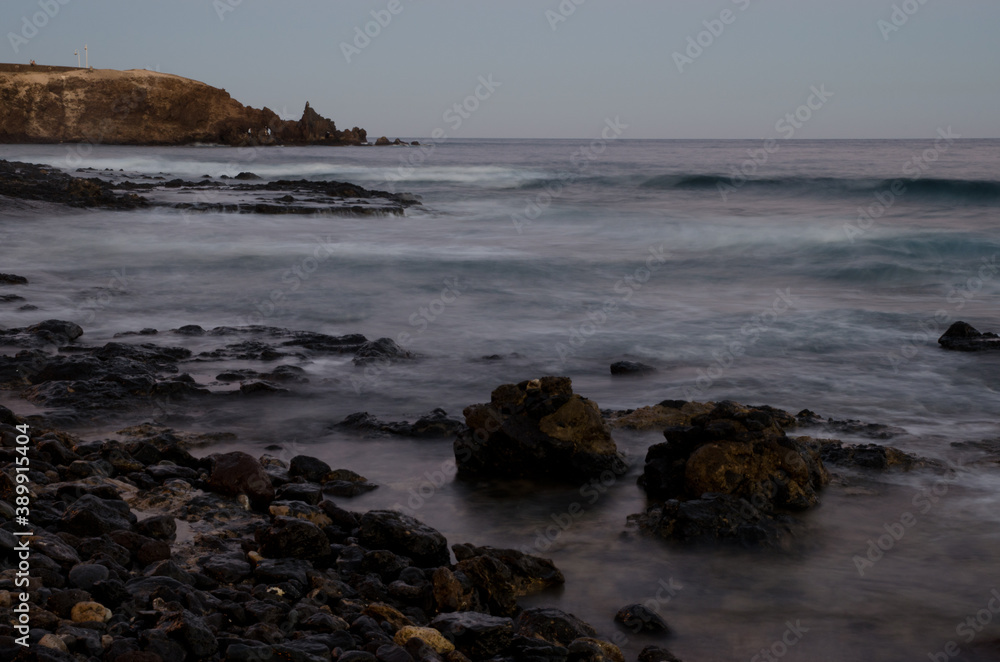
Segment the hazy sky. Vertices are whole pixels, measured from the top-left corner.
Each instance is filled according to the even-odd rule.
[[[97,68],[148,68],[193,78],[225,89],[241,102],[298,118],[306,100],[342,127],[362,126],[373,136],[427,137],[437,127],[454,137],[591,137],[611,117],[629,125],[625,138],[782,138],[774,126],[788,113],[800,112],[794,138],[924,138],[947,124],[964,137],[1000,137],[1000,2],[993,0],[499,0],[490,2],[447,0],[1,0],[2,61],[75,65],[74,50],[89,46],[90,64]],[[478,88],[480,99],[474,99],[480,76],[497,84]],[[832,96],[810,98],[812,87]],[[798,109],[811,100],[814,110]]]

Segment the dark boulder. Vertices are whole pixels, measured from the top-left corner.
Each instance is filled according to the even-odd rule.
[[[437,615],[430,623],[430,627],[436,629],[455,645],[458,650],[473,659],[486,659],[503,651],[511,644],[514,631],[514,625],[511,619],[475,612],[456,612]]]
[[[290,558],[316,560],[328,558],[331,553],[330,544],[322,529],[307,520],[291,517],[276,517],[269,528],[258,533],[260,544],[260,553],[267,558]]]
[[[519,597],[564,584],[564,577],[551,560],[511,549],[500,549],[487,546],[477,547],[470,544],[457,544],[452,547],[460,568],[462,563],[476,558],[489,557],[503,565],[509,572],[509,578],[511,589],[515,597]]]
[[[555,608],[531,608],[523,611],[517,618],[517,635],[542,640],[561,646],[567,646],[576,639],[583,637],[596,637],[596,632],[593,627],[575,616]]]
[[[290,460],[288,472],[291,477],[300,477],[309,482],[318,483],[322,483],[330,473],[332,469],[330,465],[319,459],[309,456],[301,455],[297,455]]]
[[[668,632],[669,628],[665,620],[656,612],[641,604],[632,604],[624,607],[618,611],[615,617],[615,621],[620,623],[633,632],[637,634],[641,632],[662,633]]]
[[[0,285],[24,285],[28,284],[28,279],[24,277],[12,274],[0,273]]]
[[[400,346],[393,340],[389,338],[380,338],[373,341],[367,341],[360,346],[355,353],[353,361],[356,365],[365,365],[376,362],[384,363],[415,358],[413,354]]]
[[[819,489],[830,480],[817,451],[786,436],[782,421],[790,415],[767,408],[747,407],[730,402],[721,402],[709,413],[693,418],[691,426],[671,427],[664,432],[667,441],[650,447],[639,483],[651,497],[663,499],[695,499],[707,493],[727,494],[747,499],[758,508],[779,508],[802,509],[817,505]]]
[[[1000,350],[1000,336],[991,332],[980,332],[967,323],[959,321],[952,324],[938,340],[939,344],[945,349],[970,352],[977,351]]]
[[[396,511],[384,510],[373,510],[364,514],[360,519],[358,537],[361,544],[370,549],[385,549],[410,558],[419,567],[436,567],[449,564],[450,558],[446,539],[441,533],[410,516]]]
[[[640,362],[630,361],[619,361],[610,365],[610,371],[612,375],[633,375],[646,374],[656,372],[656,368]]]
[[[638,662],[683,662],[672,654],[669,650],[656,646],[647,646],[640,651],[638,658]]]
[[[255,508],[265,508],[274,498],[274,491],[270,479],[259,461],[246,453],[235,451],[230,453],[209,455],[207,459],[211,464],[211,471],[207,484],[208,488],[219,493],[234,496],[245,494]]]
[[[472,405],[464,410],[468,430],[464,431],[455,442],[454,449],[459,472],[466,475],[494,477],[536,477],[578,482],[610,470],[618,474],[624,473],[625,463],[595,403],[573,393],[570,379],[565,377],[544,377],[539,379],[501,386],[492,392],[491,403]]]
[[[590,637],[585,637],[572,642],[567,648],[569,654],[568,658],[570,662],[626,662],[620,648],[609,642]]]
[[[88,494],[79,498],[67,508],[60,524],[62,530],[78,535],[98,535],[120,530],[131,530],[137,520],[136,516],[131,512],[127,504],[121,501],[107,500]]]

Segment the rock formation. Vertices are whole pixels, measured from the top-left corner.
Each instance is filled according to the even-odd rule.
[[[149,145],[179,145],[195,143],[216,143],[234,146],[287,144],[355,145],[368,143],[365,129],[338,130],[333,121],[319,115],[307,104],[299,121],[283,120],[269,108],[257,109],[240,104],[224,90],[184,77],[144,70],[102,70],[61,67],[32,67],[7,64],[0,67],[0,143],[42,143],[83,142],[97,144]]]

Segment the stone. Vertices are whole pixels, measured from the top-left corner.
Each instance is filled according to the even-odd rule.
[[[938,340],[942,348],[951,350],[968,352],[981,351],[1000,350],[1000,336],[991,332],[980,332],[969,324],[958,320],[950,326]]]
[[[510,645],[514,631],[514,624],[511,619],[475,612],[455,612],[437,615],[430,623],[431,627],[441,632],[444,637],[451,641],[459,651],[473,659],[487,658],[500,653]]]
[[[269,528],[258,533],[261,545],[259,551],[263,556],[274,559],[290,557],[300,559],[318,560],[328,558],[331,553],[330,544],[326,536],[320,528],[306,520],[290,517],[276,517]]]
[[[555,608],[529,608],[521,612],[517,618],[517,634],[521,636],[543,640],[553,644],[566,647],[572,642],[582,637],[596,637],[596,632],[593,627],[571,614]]]
[[[625,662],[624,656],[618,647],[608,642],[588,637],[577,639],[568,646],[569,659],[573,662]]]
[[[413,625],[399,628],[394,636],[394,642],[399,645],[404,645],[412,638],[418,638],[429,646],[437,653],[447,653],[455,649],[454,644],[442,635],[437,629],[424,627],[412,626]]]
[[[24,285],[28,284],[28,279],[22,276],[12,274],[0,273],[0,285]]]
[[[70,583],[79,588],[88,591],[92,588],[95,583],[109,579],[110,572],[106,566],[88,563],[86,564],[78,564],[71,569],[68,576]]]
[[[619,361],[610,365],[610,371],[612,375],[633,375],[646,374],[656,372],[656,368],[640,362],[630,361]]]
[[[400,346],[393,340],[389,338],[380,338],[373,341],[367,341],[358,348],[353,359],[355,365],[363,366],[373,363],[385,363],[411,359],[415,358],[413,354]]]
[[[638,662],[683,662],[672,654],[669,650],[653,645],[644,647],[640,652],[638,658]]]
[[[500,386],[492,392],[491,403],[472,405],[464,410],[468,430],[462,433],[453,444],[459,474],[468,476],[546,478],[579,483],[610,470],[621,476],[627,469],[623,456],[618,450],[596,404],[573,393],[570,379],[565,377],[545,377],[538,379]]]
[[[82,602],[75,604],[71,611],[71,620],[74,622],[89,622],[93,621],[100,622],[108,622],[112,617],[112,612],[104,606],[96,602]]]
[[[642,632],[661,633],[668,632],[669,628],[665,620],[656,612],[641,604],[630,604],[620,609],[615,616],[615,621],[620,623],[635,634]]]
[[[176,521],[174,517],[170,515],[157,515],[138,522],[135,527],[136,532],[154,539],[169,541],[176,537]]]
[[[524,553],[518,550],[494,548],[489,546],[477,547],[470,544],[457,544],[452,546],[456,558],[460,563],[474,557],[487,556],[495,559],[507,567],[510,572],[510,578],[515,595],[519,597],[564,584],[565,580],[562,574],[550,559]]]
[[[80,497],[68,507],[60,522],[62,530],[78,535],[98,535],[120,530],[131,530],[137,519],[124,502],[103,499],[89,494]]]
[[[446,539],[441,533],[410,516],[397,511],[383,510],[373,510],[364,514],[360,519],[358,536],[361,544],[371,549],[385,549],[410,558],[418,567],[435,567],[448,564],[450,560]]]
[[[289,475],[292,477],[303,477],[307,482],[318,483],[322,483],[326,477],[332,470],[330,465],[314,457],[303,455],[296,455],[289,463]]]
[[[61,637],[53,634],[46,634],[38,641],[38,645],[41,646],[59,651],[63,653],[69,653],[69,649]]]
[[[218,582],[228,584],[234,584],[251,575],[253,570],[250,564],[244,559],[214,555],[200,559],[199,564],[205,574]]]
[[[264,509],[274,498],[274,489],[268,476],[260,462],[248,454],[240,451],[234,451],[230,453],[209,455],[207,459],[211,464],[211,471],[207,484],[208,488],[219,493],[233,496],[246,495],[255,508]]]

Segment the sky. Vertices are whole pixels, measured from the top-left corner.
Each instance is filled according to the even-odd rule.
[[[86,43],[90,66],[117,69],[146,68],[196,79],[224,89],[245,105],[268,107],[287,118],[298,118],[306,101],[342,128],[360,125],[372,136],[427,138],[435,129],[462,138],[584,138],[596,135],[608,119],[629,126],[624,138],[926,138],[945,126],[968,138],[1000,138],[1000,1],[987,0],[497,0],[1,0],[0,5],[0,61],[74,66]]]

